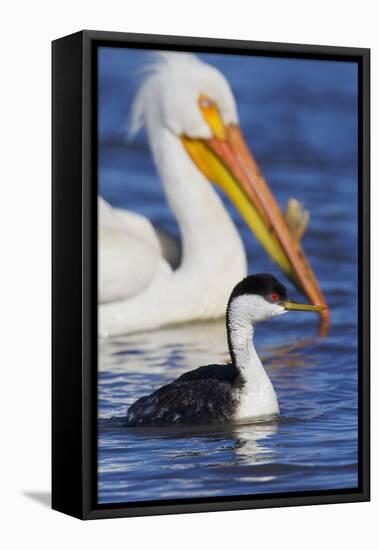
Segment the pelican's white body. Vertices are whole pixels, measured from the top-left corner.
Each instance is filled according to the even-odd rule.
[[[214,68],[201,62],[194,56],[186,54],[163,54],[138,93],[133,109],[132,132],[137,132],[142,125],[146,125],[152,154],[170,207],[179,225],[182,242],[182,261],[178,269],[174,271],[163,256],[157,236],[152,225],[146,218],[130,212],[114,209],[101,198],[99,207],[99,330],[105,336],[157,328],[164,325],[199,319],[217,318],[224,314],[230,292],[237,282],[246,275],[247,265],[244,248],[239,234],[221,200],[210,183],[189,157],[178,137],[183,134],[203,138],[211,138],[211,132],[201,115],[197,105],[199,93],[208,93],[216,100],[223,120],[226,124],[238,122],[234,98],[224,77]]]
[[[230,342],[233,351],[235,363],[245,382],[240,391],[239,403],[233,420],[240,421],[258,417],[270,417],[279,414],[279,406],[274,388],[262,364],[253,344],[253,339],[255,324],[286,312],[282,306],[269,303],[261,296],[251,295],[243,295],[236,298],[230,306],[229,317]]]

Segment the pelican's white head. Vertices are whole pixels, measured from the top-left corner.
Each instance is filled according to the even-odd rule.
[[[161,52],[155,54],[155,61],[146,68],[147,74],[137,94],[131,110],[131,121],[128,133],[132,136],[145,124],[149,133],[159,126],[163,126],[178,137],[184,135],[190,138],[209,139],[213,137],[212,125],[209,120],[216,117],[216,111],[224,125],[238,124],[238,118],[235,100],[228,82],[219,70],[203,62],[193,54],[173,52]]]

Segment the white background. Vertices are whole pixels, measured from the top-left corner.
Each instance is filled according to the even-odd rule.
[[[52,511],[40,501],[46,501],[50,480],[50,104],[50,40],[84,28],[124,31],[367,47],[372,47],[372,94],[373,208],[377,202],[376,187],[378,138],[376,99],[378,95],[378,32],[374,1],[323,1],[222,0],[150,1],[79,0],[49,1],[4,2],[1,15],[0,112],[1,159],[0,164],[0,258],[1,380],[0,403],[1,426],[0,439],[0,540],[3,548],[107,548],[118,547],[198,549],[236,547],[305,549],[374,547],[378,543],[377,458],[375,436],[373,443],[373,503],[365,503],[312,507],[83,522]],[[377,334],[378,318],[375,297],[377,260],[373,257],[374,304],[373,334]],[[374,215],[373,241],[375,245],[378,215]],[[379,399],[373,393],[373,408],[377,416]],[[373,379],[377,378],[373,363]]]

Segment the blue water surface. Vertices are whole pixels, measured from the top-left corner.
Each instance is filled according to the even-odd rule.
[[[275,195],[283,208],[289,197],[294,196],[311,211],[311,221],[302,242],[331,309],[331,330],[326,338],[318,339],[316,316],[292,314],[268,322],[258,328],[255,341],[278,395],[282,415],[275,421],[205,430],[134,430],[125,428],[118,420],[135,400],[186,371],[203,364],[227,361],[225,326],[222,321],[167,328],[157,331],[101,340],[99,355],[99,392],[98,501],[102,503],[332,489],[357,487],[357,65],[344,62],[232,56],[206,54],[199,57],[220,69],[229,81],[237,100],[241,126],[246,139]],[[149,53],[141,50],[101,48],[99,55],[99,183],[101,195],[113,205],[139,212],[179,238],[177,225],[166,204],[161,185],[154,168],[144,130],[131,143],[126,140],[128,113],[140,76],[140,68],[149,61]],[[283,276],[264,253],[233,207],[225,202],[243,238],[248,257],[250,272],[270,272],[282,280]]]

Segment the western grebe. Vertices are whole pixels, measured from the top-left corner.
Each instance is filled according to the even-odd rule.
[[[275,391],[254,347],[252,339],[256,324],[291,310],[319,312],[323,306],[296,303],[288,300],[286,288],[270,274],[258,274],[246,277],[236,285],[229,299],[226,315],[227,334],[231,363],[223,365],[211,365],[203,366],[182,375],[172,382],[158,389],[150,395],[140,398],[128,409],[126,420],[127,426],[200,425],[239,421],[260,417],[271,417],[279,414],[279,407]]]

